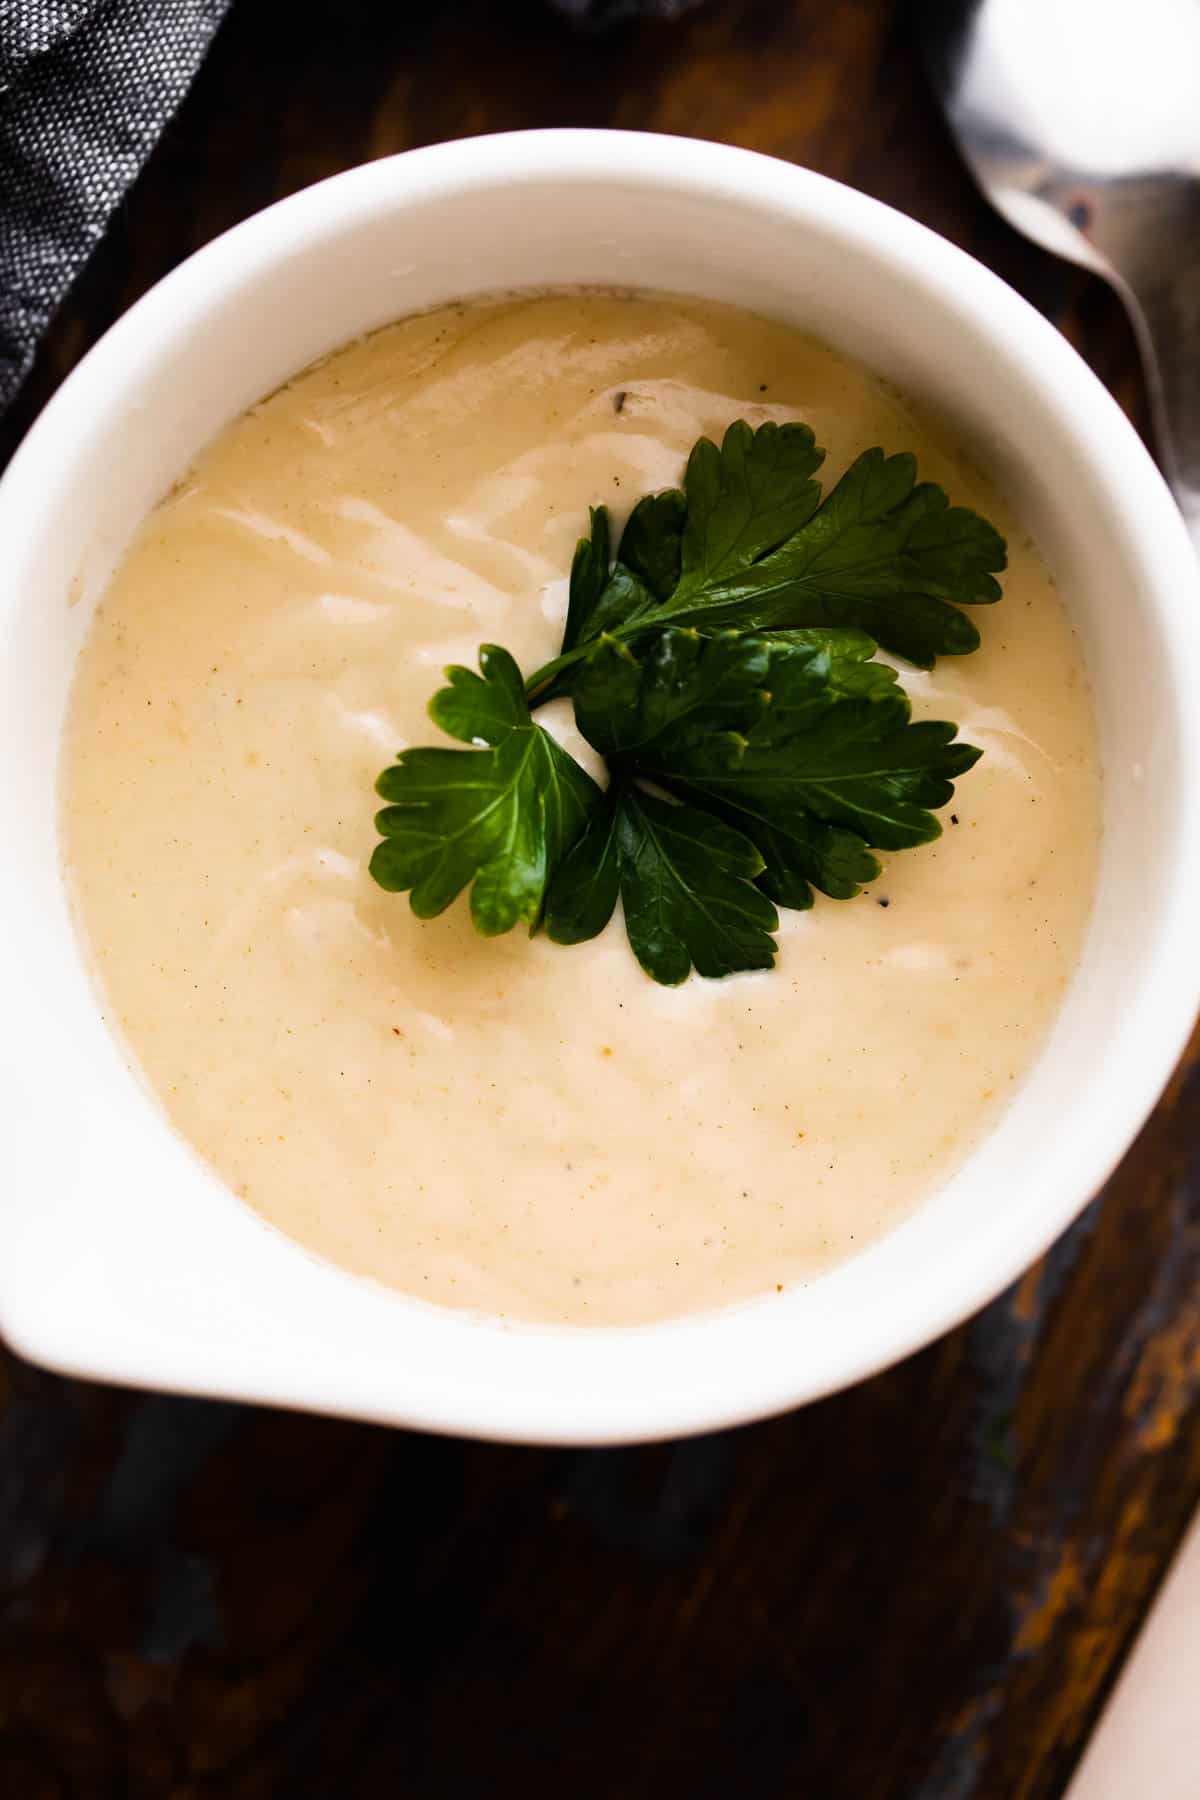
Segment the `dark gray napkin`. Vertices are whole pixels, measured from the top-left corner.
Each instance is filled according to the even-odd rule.
[[[188,87],[231,0],[0,0],[0,413],[8,405],[29,368],[42,333]],[[674,18],[696,0],[549,0],[559,11],[583,24],[602,25],[639,13]]]
[[[41,334],[189,84],[230,0],[0,0],[0,410],[10,401],[28,369]]]

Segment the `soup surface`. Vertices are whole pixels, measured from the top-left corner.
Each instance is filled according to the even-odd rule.
[[[656,298],[562,295],[451,308],[396,324],[308,371],[225,430],[137,533],[96,616],[78,674],[65,744],[64,835],[68,871],[107,1013],[180,1133],[265,1218],[324,1257],[434,1302],[577,1324],[644,1321],[787,1286],[872,1240],[953,1168],[1035,1055],[1072,972],[1091,900],[1100,801],[1089,697],[1076,641],[1046,570],[1001,499],[924,418],[873,376],[790,330],[731,309]],[[867,445],[916,451],[922,474],[993,519],[1010,541],[1005,600],[976,612],[984,648],[905,679],[917,716],[949,717],[986,755],[960,783],[939,843],[893,857],[867,895],[783,915],[777,971],[657,988],[636,966],[618,920],[589,946],[475,936],[464,901],[428,924],[369,879],[375,777],[403,745],[440,741],[424,710],[447,662],[473,663],[479,641],[503,642],[529,670],[557,651],[571,554],[593,502],[622,506],[679,478],[687,449],[735,419],[807,419],[828,451],[825,486]],[[555,734],[588,760],[562,702],[554,705]]]

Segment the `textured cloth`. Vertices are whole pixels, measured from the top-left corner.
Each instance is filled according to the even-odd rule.
[[[231,0],[0,0],[0,412],[9,403],[29,368],[42,333],[188,87]],[[696,0],[549,0],[553,7],[582,24],[605,25],[638,13],[674,18]],[[298,8],[296,29],[302,30],[303,10]]]
[[[187,88],[229,0],[0,0],[0,409],[8,403],[27,370],[43,330]]]

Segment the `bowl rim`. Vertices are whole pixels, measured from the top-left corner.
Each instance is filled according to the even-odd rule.
[[[768,209],[799,229],[818,227],[852,244],[881,268],[918,282],[936,299],[972,311],[997,349],[1040,373],[1073,441],[1125,527],[1147,577],[1142,602],[1182,651],[1172,665],[1177,701],[1184,693],[1183,669],[1200,646],[1196,607],[1200,577],[1184,523],[1154,463],[1116,402],[1060,333],[997,275],[920,223],[830,178],[752,151],[678,136],[573,129],[512,132],[429,146],[346,170],[275,203],[203,246],[147,292],[109,329],[62,384],[22,442],[0,484],[0,534],[21,533],[26,510],[47,485],[62,487],[85,420],[124,386],[139,344],[180,331],[182,321],[292,251],[306,249],[348,211],[367,218],[422,193],[436,196],[515,183],[634,181]],[[0,1274],[0,1327],[18,1352],[62,1372],[171,1390],[218,1394],[497,1440],[560,1444],[642,1441],[741,1423],[814,1400],[869,1376],[929,1343],[992,1300],[1061,1234],[1105,1181],[1153,1109],[1188,1040],[1200,1001],[1200,937],[1190,923],[1200,866],[1200,710],[1178,704],[1183,768],[1194,772],[1180,797],[1177,863],[1187,875],[1170,898],[1138,995],[1152,1004],[1153,1025],[1121,1053],[1128,1077],[1121,1105],[1096,1118],[1094,1131],[1072,1148],[1072,1176],[1027,1225],[958,1258],[952,1277],[898,1300],[886,1319],[870,1319],[820,1364],[748,1365],[735,1356],[693,1392],[603,1384],[578,1394],[569,1417],[561,1400],[520,1386],[507,1395],[449,1387],[433,1373],[399,1395],[365,1394],[356,1379],[306,1367],[254,1368],[215,1344],[209,1356],[148,1349],[120,1320],[99,1338],[44,1321],[34,1295],[16,1293]],[[648,1341],[735,1340],[745,1305],[637,1328],[557,1328],[510,1323],[504,1332],[560,1349],[568,1339]],[[456,1329],[493,1330],[497,1322],[450,1314]]]

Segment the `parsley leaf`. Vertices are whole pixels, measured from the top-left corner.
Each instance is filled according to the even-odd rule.
[[[1002,591],[994,576],[1006,567],[1006,544],[990,524],[968,509],[951,506],[942,488],[918,480],[915,459],[907,453],[887,457],[878,446],[861,454],[822,502],[814,472],[824,458],[807,426],[767,423],[754,430],[739,420],[727,430],[720,448],[702,437],[689,456],[683,489],[647,497],[634,509],[606,583],[595,585],[610,542],[605,514],[602,559],[595,526],[576,554],[589,575],[576,600],[575,579],[562,654],[530,680],[531,694],[569,689],[565,671],[580,660],[588,645],[605,633],[629,640],[666,625],[749,631],[849,628],[867,634],[880,646],[926,669],[940,656],[968,654],[979,646],[979,629],[959,608],[998,600]]]
[[[699,439],[688,460],[683,490],[669,489],[640,499],[621,534],[619,559],[609,570],[611,526],[606,507],[591,509],[589,537],[579,540],[572,568],[569,607],[562,648],[567,653],[598,638],[605,631],[628,628],[644,618],[654,619],[705,578],[716,580],[746,566],[781,543],[813,514],[820,499],[820,484],[807,478],[824,458],[806,425],[766,423],[755,432],[742,420],[728,428],[720,450],[706,438]]]
[[[850,697],[876,697],[892,692],[898,683],[897,671],[888,664],[873,660],[877,645],[865,632],[852,628],[810,628],[785,631],[763,631],[754,635],[771,643],[808,653],[813,660],[813,673],[822,673],[836,693]]]
[[[430,717],[449,735],[472,745],[498,746],[513,729],[530,728],[532,721],[516,665],[508,651],[484,644],[479,651],[480,674],[457,664],[444,670],[448,684],[434,695],[427,708]]]
[[[589,509],[589,535],[579,540],[575,551],[570,574],[568,609],[562,647],[564,651],[570,651],[582,639],[610,577],[610,521],[607,507],[603,505]]]
[[[688,584],[687,572],[661,613],[684,622],[735,625],[748,629],[785,626],[852,626],[869,633],[880,645],[923,667],[932,666],[938,654],[965,654],[979,647],[978,628],[951,603],[990,603],[1001,596],[993,573],[1006,567],[1005,543],[988,523],[965,508],[950,507],[944,491],[932,483],[916,483],[916,460],[907,453],[888,457],[878,448],[862,453],[803,528],[769,554],[721,578]]]
[[[799,813],[856,832],[868,846],[891,850],[915,847],[941,835],[932,810],[945,806],[953,796],[953,781],[978,761],[979,750],[955,741],[956,726],[942,721],[911,722],[907,698],[900,694],[882,700],[847,700],[832,706],[798,729],[788,725],[784,707],[771,703],[744,739],[730,732],[706,746],[661,740],[645,754],[646,772],[672,778],[694,794],[711,795],[750,820],[757,819],[785,831],[790,818]],[[783,675],[773,668],[772,679],[783,685]]]
[[[641,618],[653,612],[657,603],[655,594],[643,581],[640,574],[621,561],[609,568],[610,523],[607,508],[601,506],[590,510],[590,535],[578,542],[572,565],[567,619],[563,641],[563,662],[570,662],[590,643],[612,628],[629,629]],[[670,547],[657,542],[645,546],[660,578],[672,555]],[[651,496],[649,508],[642,501],[642,520],[635,529],[635,540],[651,528],[645,521],[658,515],[654,504],[660,496]],[[537,687],[539,701],[549,697],[549,692],[535,676],[529,687]],[[539,674],[555,671],[555,663]],[[555,691],[563,691],[565,684],[555,684]]]
[[[409,891],[412,910],[420,919],[438,915],[471,883],[472,922],[484,936],[507,932],[521,920],[536,929],[550,876],[582,832],[603,795],[585,771],[530,717],[517,664],[505,650],[485,645],[480,652],[481,677],[459,666],[447,671],[449,685],[434,696],[430,714],[454,736],[488,747],[469,750],[430,748],[405,749],[375,784],[388,805],[375,816],[381,839],[370,860],[370,874],[387,891]]]
[[[687,516],[687,499],[680,489],[669,489],[645,496],[637,503],[626,524],[620,540],[620,559],[622,567],[638,579],[655,601],[665,600],[677,587],[681,574],[683,534]]]
[[[765,862],[760,884],[779,905],[808,907],[814,886],[836,898],[850,898],[879,873],[873,848],[901,849],[929,841],[941,832],[932,810],[946,804],[953,794],[952,780],[972,766],[980,752],[955,740],[955,727],[941,722],[911,723],[908,699],[892,682],[864,692],[844,691],[832,674],[830,649],[819,637],[776,640],[730,633],[709,640],[693,632],[667,630],[637,653],[610,638],[601,643],[577,672],[574,693],[578,726],[622,778],[647,778],[683,801],[706,806],[755,842]],[[849,660],[850,675],[872,665]]]
[[[745,421],[736,421],[727,429],[720,450],[708,439],[700,438],[689,456],[684,483],[687,516],[682,541],[680,582],[670,597],[673,606],[726,583],[789,540],[814,515],[820,501],[821,485],[810,477],[825,458],[807,425],[765,423],[754,432]]]
[[[614,784],[608,789],[600,806],[592,812],[587,828],[556,871],[547,896],[545,928],[551,940],[561,944],[575,944],[593,939],[607,926],[615,910],[620,890],[620,855],[617,834],[618,787]]]
[[[835,900],[853,899],[880,874],[880,863],[857,833],[824,823],[799,810],[788,817],[785,828],[774,826],[761,817],[747,815],[743,809],[709,795],[706,802],[721,817],[746,831],[764,859],[764,868],[756,884],[778,907],[806,911],[814,905],[814,889]]]
[[[573,688],[576,721],[582,734],[607,759],[636,765],[663,736],[676,741],[697,734],[702,744],[714,732],[738,731],[760,710],[773,648],[764,638],[729,633],[710,640],[693,631],[666,629],[636,650],[610,636],[597,645],[577,672]]]
[[[620,894],[630,946],[645,972],[664,985],[679,985],[695,970],[703,976],[718,977],[738,971],[773,968],[777,947],[771,934],[779,927],[775,906],[753,883],[764,865],[752,842],[708,812],[673,803],[630,785],[607,795],[605,805],[555,875],[547,900],[546,929],[553,941],[572,944],[594,937],[608,922]]]

